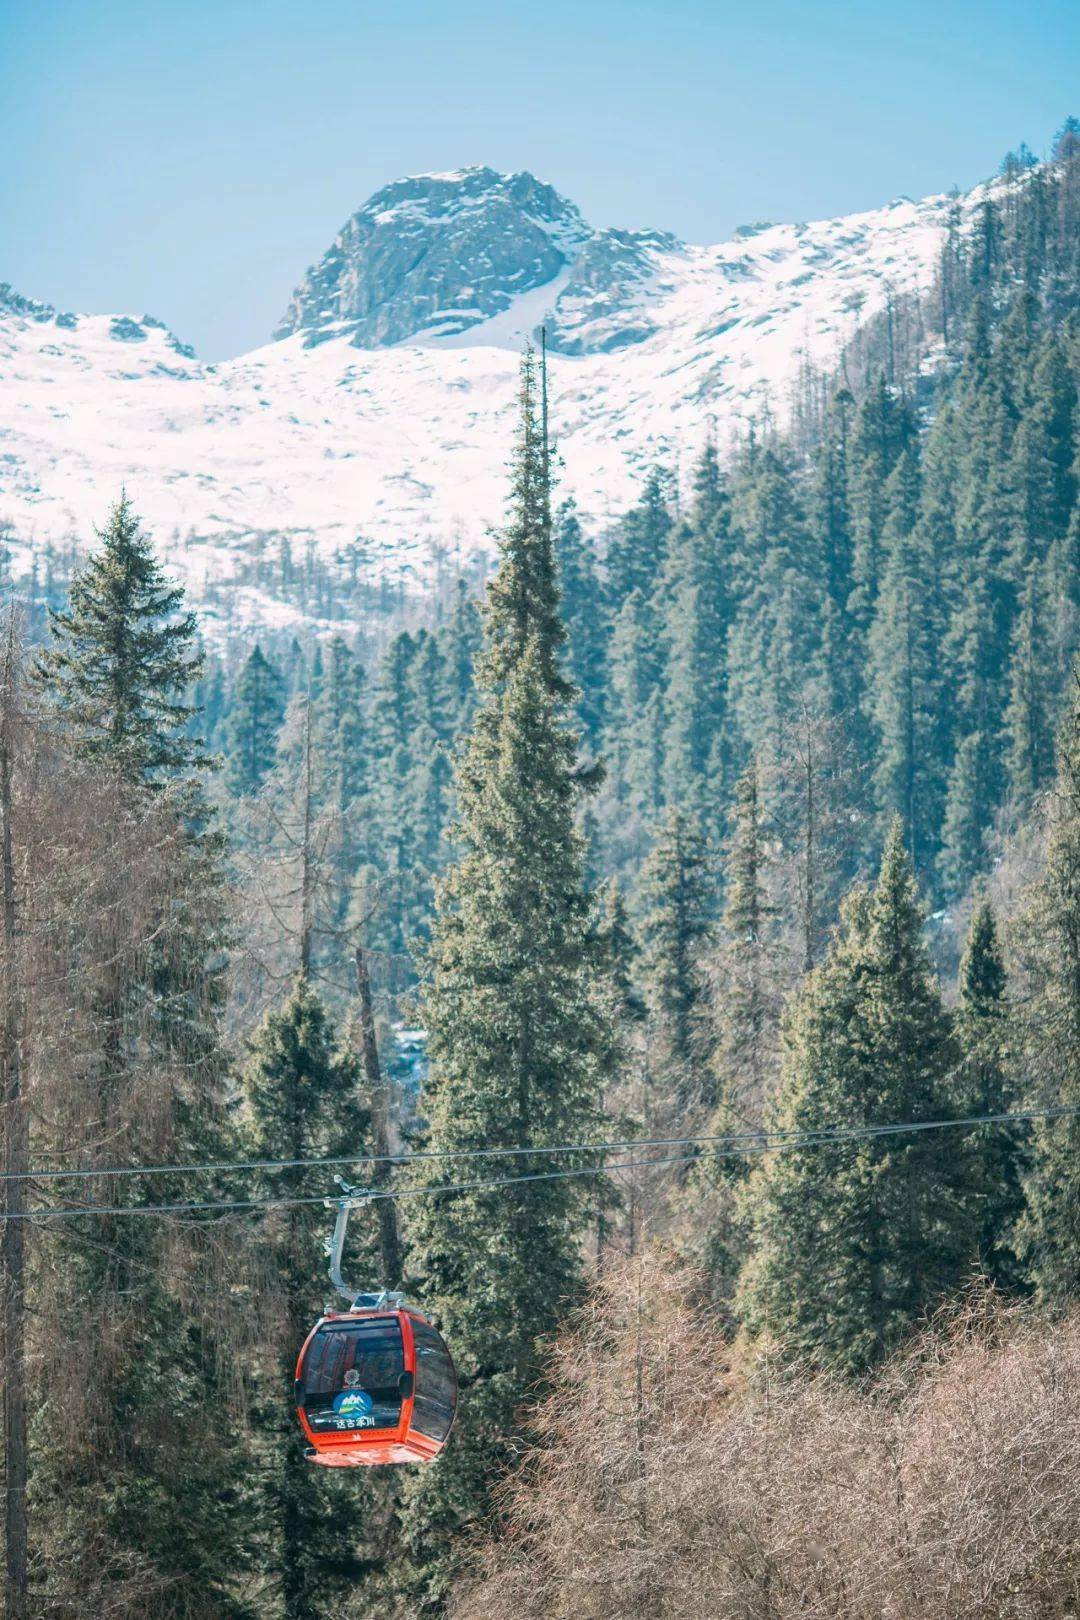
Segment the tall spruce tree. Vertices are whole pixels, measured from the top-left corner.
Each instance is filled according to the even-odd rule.
[[[610,760],[610,791],[621,823],[629,814],[644,823],[655,816],[661,808],[663,793],[662,655],[655,619],[642,592],[634,589],[624,600],[614,620],[609,651],[610,686],[605,757]]]
[[[695,473],[695,499],[689,517],[675,526],[670,535],[666,567],[658,588],[656,611],[663,624],[664,660],[664,793],[669,802],[685,803],[704,816],[716,802],[718,785],[711,771],[724,714],[726,635],[729,613],[728,558],[728,496],[712,444],[707,445]]]
[[[710,966],[712,1002],[709,1012],[712,1049],[709,1055],[710,1081],[704,1096],[714,1107],[706,1131],[713,1138],[760,1129],[776,1066],[780,997],[777,910],[769,894],[772,859],[766,836],[757,765],[752,763],[737,781],[724,862],[725,899]],[[707,1154],[696,1165],[680,1201],[681,1247],[703,1270],[715,1302],[727,1313],[747,1247],[737,1217],[736,1184],[746,1173],[746,1161],[739,1157],[712,1157]]]
[[[1054,739],[1050,711],[1055,692],[1048,675],[1052,664],[1048,647],[1046,592],[1040,569],[1030,568],[1021,592],[1019,610],[1012,637],[1008,700],[1004,716],[1007,783],[1017,810],[1025,814],[1053,776],[1054,761]]]
[[[743,749],[758,753],[777,747],[785,721],[806,691],[808,674],[820,666],[821,609],[826,587],[816,538],[806,520],[791,458],[784,446],[774,442],[747,450],[733,484],[731,530],[737,557],[734,570],[740,601],[733,615],[727,643],[727,685],[732,722],[740,731]]]
[[[994,914],[988,902],[980,901],[972,915],[960,968],[957,1033],[964,1060],[965,1109],[973,1116],[1007,1112],[1014,1103],[1009,1077],[1008,1022],[1006,975]],[[1015,1252],[1015,1227],[1023,1209],[1021,1169],[1023,1141],[1015,1125],[986,1127],[976,1134],[973,1145],[982,1174],[979,1202],[978,1259],[982,1272],[1004,1291],[1020,1287],[1023,1274]]]
[[[245,663],[238,683],[228,727],[225,777],[230,790],[238,796],[258,791],[275,763],[277,744],[285,713],[285,691],[280,671],[265,656],[257,643]]]
[[[741,1131],[761,1121],[777,1049],[779,1008],[779,950],[776,908],[769,897],[768,878],[770,860],[757,766],[752,761],[736,785],[724,865],[725,897],[717,959],[714,965],[716,1046],[713,1056],[717,1110],[714,1131]]]
[[[676,1096],[682,1103],[710,1101],[706,1066],[708,1047],[707,1009],[708,1001],[705,954],[713,917],[714,889],[706,840],[697,817],[676,807],[666,814],[641,875],[641,933],[656,1064],[669,1110]]]
[[[99,549],[73,582],[70,607],[52,615],[53,645],[39,658],[37,681],[79,755],[122,788],[129,810],[169,854],[142,939],[112,938],[104,960],[87,960],[72,999],[72,1017],[92,1033],[79,1057],[104,1128],[97,1151],[110,1163],[158,1158],[183,1162],[225,1158],[233,1148],[219,1035],[223,996],[221,960],[227,934],[219,835],[205,815],[198,772],[204,758],[185,693],[199,671],[193,616],[184,610],[182,591],[167,584],[126,497],[115,508]],[[42,1460],[55,1523],[66,1525],[69,1556],[85,1537],[87,1561],[105,1559],[121,1615],[131,1550],[146,1579],[161,1593],[158,1615],[195,1620],[251,1613],[237,1594],[248,1522],[241,1486],[246,1464],[241,1427],[221,1420],[231,1401],[220,1334],[203,1307],[199,1283],[213,1267],[205,1230],[190,1230],[179,1246],[161,1222],[102,1216],[70,1235],[64,1263],[73,1295],[94,1302],[81,1325],[83,1363],[95,1371],[104,1440],[77,1468],[63,1466],[50,1445]],[[110,1202],[125,1205],[199,1197],[208,1182],[130,1179],[110,1191]],[[171,1280],[183,1272],[195,1283],[189,1298],[178,1298]],[[127,1328],[116,1334],[116,1314],[122,1310]]]
[[[319,1203],[308,1202],[273,1210],[264,1217],[253,1257],[257,1274],[268,1278],[274,1308],[267,1342],[261,1343],[253,1372],[255,1441],[258,1453],[256,1530],[258,1567],[269,1581],[285,1620],[319,1620],[377,1568],[386,1553],[384,1514],[373,1511],[381,1492],[370,1480],[347,1483],[336,1470],[313,1467],[306,1461],[294,1414],[293,1379],[298,1350],[328,1294],[323,1244],[328,1216]],[[244,1081],[250,1157],[260,1160],[298,1160],[363,1154],[369,1122],[360,1101],[358,1066],[352,1054],[340,1050],[328,1012],[305,978],[299,979],[280,1008],[269,1013],[254,1039]],[[313,1200],[328,1189],[326,1171],[290,1168],[260,1173],[257,1197]],[[350,1243],[350,1265],[375,1277],[372,1229]]]
[[[183,609],[183,589],[168,582],[126,494],[121,496],[99,536],[100,546],[72,582],[68,607],[50,611],[52,643],[39,658],[38,675],[70,727],[76,747],[88,758],[105,760],[132,781],[151,787],[190,771],[204,757],[201,742],[188,734],[194,710],[185,696],[201,673],[202,657],[197,645],[194,614]]]
[[[889,512],[883,530],[887,559],[879,583],[868,637],[872,704],[879,739],[875,777],[880,806],[887,816],[900,816],[905,825],[916,870],[921,872],[935,848],[940,811],[941,750],[936,733],[941,613],[935,590],[935,572],[917,521],[918,459],[914,446],[908,443],[880,495]]]
[[[566,657],[568,670],[579,692],[577,711],[586,737],[593,743],[601,730],[605,703],[607,630],[604,598],[592,548],[585,538],[574,500],[570,498],[560,504],[555,525],[555,544],[562,598],[562,613],[567,631]]]
[[[928,1307],[962,1283],[975,1256],[978,1168],[972,1149],[952,1130],[789,1147],[764,1158],[748,1184],[747,1208],[756,1247],[740,1282],[740,1307],[751,1331],[778,1339],[788,1353],[856,1375],[885,1355]],[[770,1122],[774,1129],[792,1133],[943,1118],[956,1111],[958,1050],[921,939],[922,915],[899,821],[890,831],[876,885],[871,892],[854,891],[845,905],[842,932],[822,967],[810,976],[790,1018],[780,1092]]]
[[[640,501],[623,516],[609,546],[607,560],[609,590],[613,609],[617,610],[633,591],[639,590],[645,598],[649,596],[663,569],[669,535],[673,522],[671,506],[672,482],[670,474],[659,466],[653,468],[646,478]]]
[[[523,359],[510,513],[485,608],[485,644],[477,670],[479,708],[458,763],[458,858],[437,885],[435,921],[422,1004],[432,1066],[424,1097],[432,1149],[448,1153],[579,1140],[589,1133],[597,1108],[598,1078],[611,1042],[600,1017],[590,939],[591,906],[583,884],[583,850],[575,826],[577,737],[567,721],[575,693],[562,674],[562,628],[552,538],[549,465],[532,350]],[[463,1385],[458,1429],[439,1465],[411,1483],[398,1574],[414,1598],[442,1592],[457,1555],[448,1538],[490,1505],[489,1490],[507,1459],[520,1422],[518,1407],[538,1373],[537,1340],[551,1331],[581,1281],[579,1240],[595,1190],[585,1181],[565,1180],[457,1193],[416,1201],[410,1269],[426,1306],[436,1314],[453,1348]]]
[[[1027,1006],[1027,1049],[1033,1104],[1080,1108],[1080,683],[1078,679],[1072,707],[1059,734],[1056,779],[1047,804],[1049,835],[1045,868],[1028,897],[1021,931],[1033,987]],[[1019,1225],[1018,1239],[1038,1298],[1047,1305],[1060,1306],[1080,1293],[1080,1114],[1038,1121],[1032,1129],[1030,1170],[1025,1183],[1027,1209]]]

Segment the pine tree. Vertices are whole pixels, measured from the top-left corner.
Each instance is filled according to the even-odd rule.
[[[852,552],[851,519],[848,497],[848,451],[851,432],[851,416],[854,399],[849,389],[841,386],[830,403],[819,444],[813,458],[813,482],[809,516],[816,530],[825,566],[829,595],[836,608],[842,611],[846,606],[852,587]]]
[[[801,703],[782,731],[781,748],[768,773],[769,819],[772,829],[772,887],[787,898],[784,908],[794,956],[805,973],[815,966],[838,914],[840,899],[855,875],[869,814],[867,773],[849,715],[835,713],[829,700],[822,704]]]
[[[420,833],[419,812],[415,790],[421,712],[413,676],[420,641],[408,632],[401,632],[391,641],[382,659],[375,682],[370,713],[370,782],[364,805],[366,825],[362,857],[380,870],[390,901],[383,914],[380,947],[398,953],[406,950],[415,925]]]
[[[482,631],[479,609],[475,600],[467,594],[464,581],[459,581],[454,609],[443,633],[446,646],[447,672],[447,704],[451,717],[451,733],[455,738],[464,732],[472,721],[476,696],[473,675],[473,666],[481,643]]]
[[[987,862],[987,834],[991,827],[993,812],[999,793],[1000,773],[997,769],[991,740],[984,731],[977,731],[962,738],[949,778],[941,834],[942,847],[938,859],[939,870],[947,893],[954,896],[962,895]]]
[[[603,721],[606,693],[607,626],[603,593],[592,549],[584,536],[574,500],[568,499],[561,504],[556,518],[555,543],[562,598],[562,614],[567,632],[566,655],[568,672],[579,692],[577,711],[585,736],[595,744]]]
[[[1006,748],[1005,768],[1009,790],[1018,810],[1024,814],[1052,778],[1054,761],[1053,729],[1049,709],[1048,673],[1051,665],[1045,621],[1046,608],[1039,570],[1031,568],[1025,581],[1013,634],[1009,675],[1009,695],[1004,717]]]
[[[717,464],[714,447],[709,444],[695,473],[695,500],[688,519],[676,525],[669,538],[667,562],[658,591],[656,612],[663,622],[664,658],[664,783],[666,800],[690,805],[703,815],[723,790],[709,771],[725,712],[726,635],[730,614],[727,549],[729,542],[729,499]]]
[[[1056,780],[1047,805],[1049,832],[1045,869],[1029,893],[1023,935],[1033,985],[1026,1010],[1028,1062],[1035,1106],[1080,1107],[1080,681],[1058,739]],[[1037,1121],[1032,1128],[1031,1163],[1025,1186],[1027,1209],[1019,1226],[1018,1240],[1040,1302],[1060,1306],[1080,1291],[1080,1115]]]
[[[203,758],[203,746],[186,731],[195,711],[184,697],[202,671],[193,613],[183,611],[183,591],[166,579],[126,495],[122,496],[98,537],[102,545],[72,582],[69,607],[50,612],[52,644],[39,658],[38,679],[47,688],[71,729],[74,744],[86,758],[105,760],[133,782],[152,787],[195,768]]]
[[[808,674],[820,667],[821,610],[826,587],[813,533],[807,522],[791,461],[783,447],[772,443],[761,449],[751,445],[733,482],[731,529],[735,552],[734,585],[740,600],[733,616],[727,646],[727,679],[730,722],[739,734],[743,752],[769,753],[777,746],[784,723],[806,691]]]
[[[880,806],[887,815],[900,815],[907,830],[913,861],[920,872],[934,853],[940,812],[941,745],[937,733],[941,614],[934,587],[934,572],[917,522],[918,458],[909,445],[895,467],[887,489],[889,513],[884,532],[887,557],[868,638],[873,712],[879,739],[875,781]]]
[[[742,1138],[760,1127],[773,1082],[779,1035],[780,983],[776,909],[769,897],[770,859],[757,768],[753,762],[737,781],[724,862],[725,900],[710,968],[711,1004],[709,1014],[714,1043],[710,1058],[711,1079],[704,1099],[713,1106],[705,1131],[712,1138],[734,1135]],[[745,1235],[739,1228],[735,1187],[746,1171],[748,1161],[738,1156],[711,1156],[706,1152],[695,1167],[679,1202],[682,1250],[703,1270],[715,1303],[727,1314],[746,1248]]]
[[[790,1147],[766,1156],[750,1180],[747,1205],[756,1247],[740,1284],[740,1306],[751,1331],[775,1337],[791,1355],[856,1374],[882,1357],[936,1300],[961,1284],[974,1256],[977,1165],[955,1131],[941,1130]],[[810,976],[790,1018],[780,1093],[769,1124],[777,1131],[795,1132],[942,1118],[956,1112],[957,1050],[921,937],[922,917],[901,826],[897,821],[890,831],[876,885],[871,892],[854,891],[845,905],[842,933],[823,966]]]
[[[39,660],[37,678],[60,726],[69,726],[72,753],[88,762],[94,780],[120,782],[129,812],[146,830],[147,847],[164,860],[136,938],[120,904],[104,949],[85,941],[67,1015],[82,1032],[80,1058],[107,1160],[215,1160],[232,1152],[219,1033],[223,996],[221,961],[227,939],[220,837],[207,816],[196,771],[204,761],[183,693],[198,672],[193,623],[179,590],[166,585],[127,502],[120,501],[98,552],[74,582],[70,608],[53,616],[54,645]],[[140,1573],[162,1592],[161,1617],[240,1616],[246,1609],[235,1593],[248,1519],[240,1487],[246,1465],[242,1432],[226,1420],[232,1394],[222,1375],[221,1331],[204,1308],[202,1291],[213,1262],[204,1230],[192,1229],[178,1246],[161,1223],[105,1215],[70,1236],[64,1264],[67,1286],[88,1303],[80,1318],[80,1356],[94,1374],[104,1442],[59,1469],[50,1445],[41,1471],[66,1556],[101,1564],[121,1595],[134,1548]],[[123,1205],[199,1197],[208,1183],[130,1178],[111,1191],[110,1201]],[[179,1301],[170,1283],[181,1272],[192,1281],[191,1295]],[[118,1339],[114,1319],[122,1307],[129,1328]]]
[[[345,1484],[336,1470],[313,1467],[304,1458],[302,1437],[296,1428],[293,1380],[298,1349],[320,1312],[327,1291],[322,1240],[329,1217],[318,1202],[290,1206],[265,1215],[252,1262],[260,1275],[271,1277],[275,1307],[272,1338],[261,1347],[254,1375],[256,1439],[261,1465],[258,1475],[258,1551],[261,1570],[271,1580],[286,1620],[321,1620],[329,1605],[340,1604],[387,1549],[372,1529],[377,1486]],[[368,1121],[360,1104],[358,1067],[351,1054],[340,1052],[327,1010],[305,979],[300,978],[279,1010],[269,1013],[254,1039],[245,1078],[250,1157],[259,1160],[294,1160],[364,1153]],[[328,1188],[328,1174],[321,1170],[291,1169],[260,1173],[257,1198],[314,1199]],[[374,1265],[370,1231],[352,1264]],[[369,1511],[358,1514],[357,1491]]]
[[[636,818],[639,825],[658,815],[663,802],[663,738],[662,657],[656,621],[642,592],[634,589],[624,601],[613,623],[608,662],[610,682],[605,757],[609,762],[610,795],[615,800],[618,819],[624,828],[628,817]]]
[[[628,1024],[638,1024],[646,1018],[647,1006],[637,987],[636,973],[640,952],[630,921],[626,904],[618,883],[614,879],[604,886],[601,897],[603,902],[597,925],[597,940],[600,963],[606,974],[616,1020]]]
[[[331,645],[328,677],[315,719],[317,747],[322,757],[322,774],[326,781],[326,802],[345,825],[346,859],[355,863],[355,847],[363,841],[354,826],[353,811],[368,787],[369,735],[364,666],[338,637]]]
[[[724,857],[725,898],[717,960],[714,965],[716,1046],[714,1056],[717,1107],[712,1132],[744,1131],[762,1120],[776,1050],[779,1002],[777,920],[766,883],[769,860],[757,766],[753,762],[738,780],[731,817],[732,827]]]
[[[886,488],[899,460],[914,438],[914,424],[909,409],[889,385],[885,373],[880,371],[856,411],[846,460],[848,484],[847,495],[851,540],[853,592],[848,607],[857,626],[864,631],[869,622],[880,586],[885,557],[884,544],[886,522],[893,502]]]
[[[566,721],[574,693],[561,672],[563,632],[553,551],[548,456],[538,410],[536,364],[529,350],[522,364],[519,431],[513,466],[511,509],[485,611],[485,646],[477,671],[480,706],[457,767],[459,857],[436,886],[436,915],[422,1009],[432,1065],[424,1099],[432,1148],[443,1152],[581,1140],[597,1109],[597,1082],[610,1039],[599,1018],[590,940],[591,907],[582,882],[582,847],[574,826],[576,737]],[[517,1428],[517,1409],[537,1370],[537,1339],[550,1331],[580,1279],[579,1241],[592,1192],[587,1181],[566,1180],[428,1198],[413,1214],[411,1271],[426,1307],[435,1313],[455,1354],[463,1386],[459,1427],[438,1467],[411,1483],[399,1577],[411,1591],[441,1592],[456,1555],[448,1536],[483,1510]]]
[[[647,477],[640,502],[623,516],[609,547],[607,561],[609,595],[613,611],[617,611],[633,591],[640,591],[645,598],[650,597],[663,568],[672,521],[670,477],[663,468],[654,467]]]
[[[712,922],[713,889],[707,845],[697,817],[673,807],[659,829],[641,876],[642,937],[645,978],[660,1072],[669,1107],[676,1094],[683,1102],[708,1100],[704,1072],[708,1043],[706,1023],[707,987],[704,956]]]
[[[1006,976],[993,910],[982,900],[973,912],[960,968],[960,998],[957,1023],[958,1039],[964,1059],[965,1110],[972,1116],[1001,1114],[1015,1105],[1008,1077]],[[982,1272],[1000,1288],[1014,1291],[1022,1282],[1022,1272],[1014,1249],[1016,1224],[1024,1206],[1020,1172],[1023,1141],[1015,1126],[997,1126],[978,1131],[972,1144],[982,1174],[977,1255]]]
[[[245,663],[238,685],[229,721],[226,760],[226,781],[232,793],[238,796],[258,791],[275,762],[278,737],[284,720],[285,710],[284,684],[279,671],[265,656],[257,643]]]

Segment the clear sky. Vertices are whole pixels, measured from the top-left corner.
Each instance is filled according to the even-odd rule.
[[[376,0],[0,0],[0,281],[65,308],[157,314],[209,359],[235,353],[265,340],[297,279],[370,192],[401,174],[484,162],[501,169],[529,168],[574,199],[593,223],[665,227],[692,241],[722,240],[741,221],[819,218],[977,182],[1023,139],[1040,154],[1067,113],[1080,113],[1080,3],[1066,0],[642,0]]]

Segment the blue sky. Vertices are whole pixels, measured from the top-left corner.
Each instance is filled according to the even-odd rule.
[[[573,198],[594,223],[666,227],[692,241],[720,240],[744,220],[818,218],[977,182],[1021,139],[1041,153],[1067,112],[1080,113],[1080,6],[1074,1],[839,1],[555,0],[528,6],[509,0],[307,0],[0,0],[0,280],[66,308],[156,313],[211,359],[264,341],[299,276],[373,189],[404,173],[485,162],[502,169],[529,168]]]

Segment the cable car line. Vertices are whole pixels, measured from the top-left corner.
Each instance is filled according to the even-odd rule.
[[[913,1134],[940,1129],[1029,1122],[1038,1119],[1078,1117],[1080,1106],[1064,1106],[1047,1109],[948,1119],[865,1126],[824,1128],[800,1133],[742,1133],[737,1137],[671,1139],[654,1144],[679,1146],[706,1141],[743,1141],[743,1146],[712,1149],[706,1152],[629,1161],[455,1183],[416,1184],[402,1188],[363,1190],[363,1201],[477,1191],[698,1162],[704,1159],[729,1159],[814,1146],[835,1145],[899,1134]],[[239,1200],[214,1200],[142,1205],[94,1205],[64,1208],[35,1208],[18,1212],[0,1212],[0,1221],[51,1218],[154,1215],[219,1214],[326,1204],[324,1194]],[[598,1151],[602,1145],[586,1143],[580,1147],[563,1146],[562,1151]],[[642,1141],[624,1144],[632,1150],[650,1145]],[[553,1149],[532,1149],[523,1151],[549,1152]],[[317,1165],[322,1161],[298,1161]]]
[[[326,1194],[243,1200],[222,1200],[122,1206],[87,1206],[67,1208],[37,1208],[22,1212],[0,1213],[0,1220],[96,1216],[171,1215],[236,1212],[327,1204]],[[668,1164],[695,1163],[702,1155],[691,1154],[670,1158],[628,1161],[621,1164],[588,1166],[566,1171],[539,1172],[526,1175],[452,1183],[419,1184],[402,1188],[373,1190],[364,1194],[365,1201],[487,1190],[541,1181],[553,1181]],[[726,1154],[708,1155],[737,1157],[748,1149],[739,1149]]]
[[[947,1128],[990,1126],[1080,1115],[1080,1106],[1060,1106],[1049,1108],[913,1122],[888,1123],[869,1127],[825,1127],[805,1132],[750,1130],[732,1133],[527,1146],[421,1151],[413,1153],[268,1160],[222,1161],[131,1166],[44,1168],[18,1172],[0,1172],[0,1183],[52,1179],[80,1180],[106,1176],[124,1177],[266,1171],[312,1168],[333,1168],[372,1164],[404,1165],[434,1161],[590,1153],[692,1145],[706,1143],[758,1145],[764,1141],[779,1143],[787,1141],[841,1140],[849,1133],[882,1135]]]

